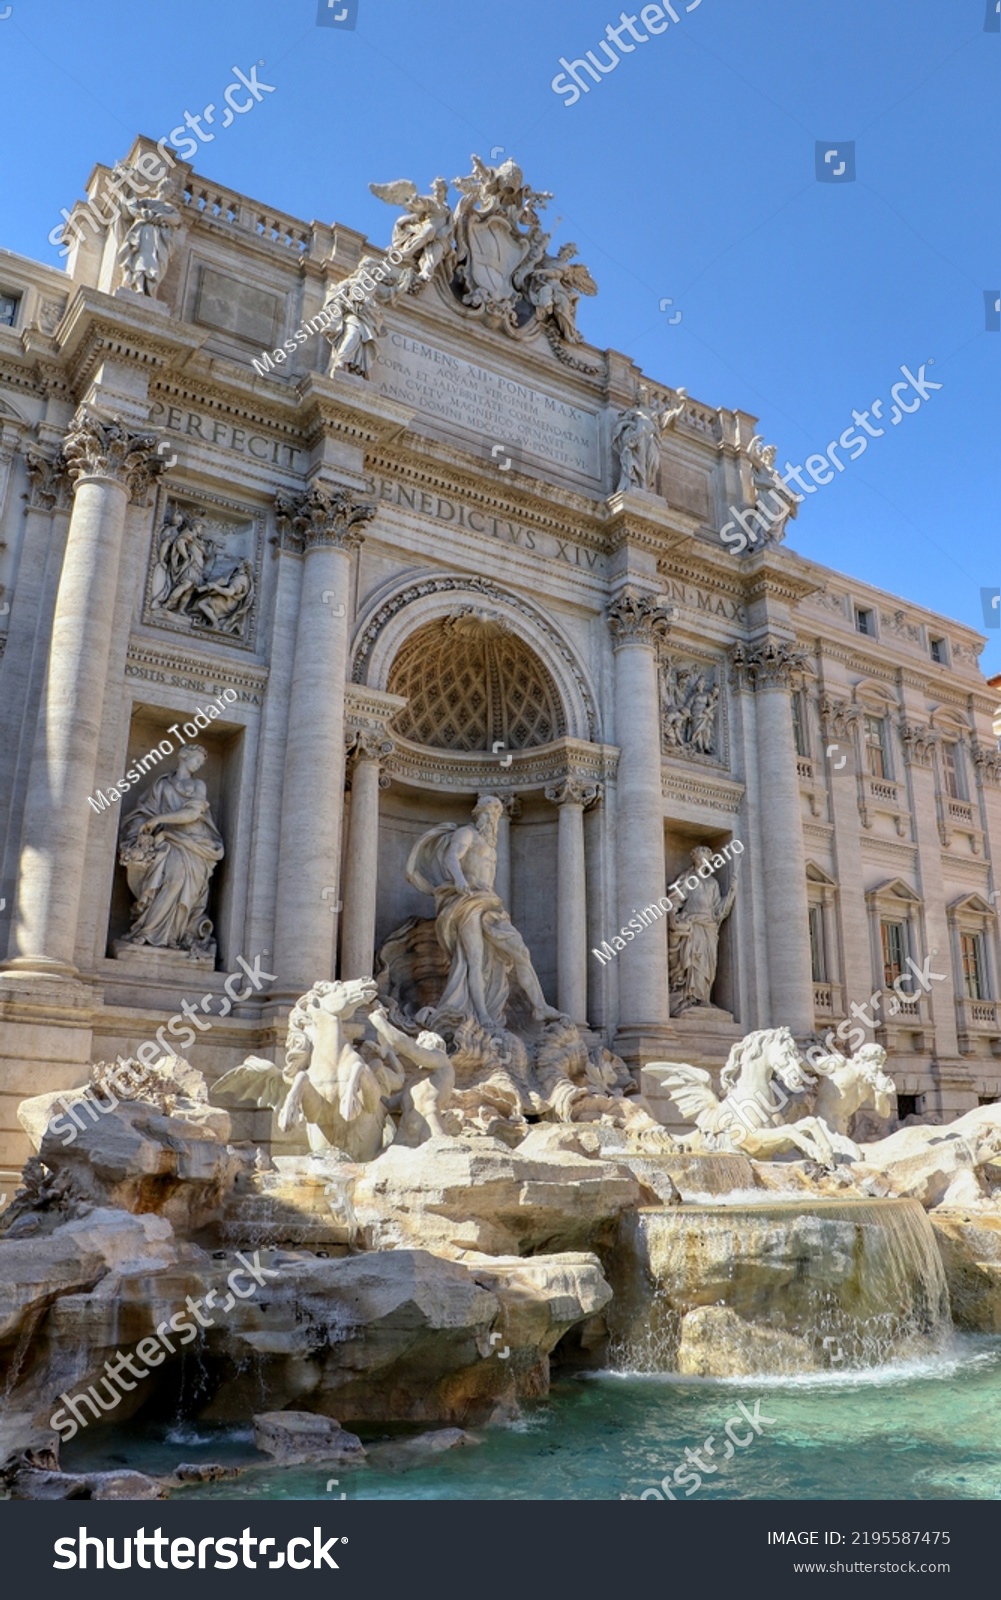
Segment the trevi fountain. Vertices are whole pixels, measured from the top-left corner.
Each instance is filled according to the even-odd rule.
[[[641,1082],[671,1097],[677,1121],[665,1127],[620,1059],[546,1001],[527,946],[495,888],[499,799],[481,794],[468,824],[439,823],[416,840],[404,870],[428,906],[384,941],[373,977],[314,983],[291,1010],[282,1062],[252,1056],[211,1084],[181,1056],[93,1065],[87,1085],[24,1100],[18,1114],[35,1150],[1,1219],[3,1491],[8,1498],[319,1497],[680,1499],[697,1492],[728,1498],[988,1498],[998,1494],[989,1416],[1001,1390],[1001,1105],[986,1105],[945,1125],[895,1124],[895,1087],[878,1044],[848,1057],[781,1027],[749,1033],[713,1071],[673,1060],[648,1065]],[[183,892],[175,873],[147,882],[151,806],[122,824],[141,929],[168,921]],[[671,913],[672,984],[693,998],[714,978],[721,902],[695,938],[683,904]],[[218,839],[206,807],[197,822],[207,858]],[[269,1127],[288,1136],[273,1155]]]

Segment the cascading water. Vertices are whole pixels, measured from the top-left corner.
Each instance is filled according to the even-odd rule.
[[[609,1314],[612,1364],[620,1370],[699,1373],[708,1376],[868,1368],[941,1348],[951,1331],[948,1290],[933,1231],[920,1204],[914,1200],[821,1199],[768,1201],[760,1203],[649,1208],[624,1216],[610,1274],[616,1293]]]

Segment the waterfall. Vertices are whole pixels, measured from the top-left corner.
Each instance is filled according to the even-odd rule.
[[[616,1293],[609,1315],[612,1363],[621,1370],[686,1372],[710,1377],[871,1368],[940,1348],[951,1330],[948,1289],[932,1226],[917,1200],[809,1199],[642,1209],[622,1218],[618,1246],[608,1268]]]

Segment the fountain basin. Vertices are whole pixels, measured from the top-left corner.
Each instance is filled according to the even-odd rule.
[[[624,1370],[718,1377],[869,1368],[941,1349],[951,1329],[949,1294],[934,1232],[917,1200],[816,1198],[810,1201],[762,1199],[762,1203],[645,1208],[622,1216],[614,1259],[607,1266],[615,1297],[608,1314],[612,1365]]]

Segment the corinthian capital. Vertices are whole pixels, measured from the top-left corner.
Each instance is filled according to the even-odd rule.
[[[396,747],[394,741],[384,732],[370,729],[350,728],[345,732],[345,748],[347,760],[351,763],[364,759],[382,762],[395,753]]]
[[[29,489],[23,496],[30,509],[49,511],[65,506],[69,500],[66,459],[61,452],[52,458],[29,446],[24,453]]]
[[[821,697],[819,704],[819,712],[823,733],[846,741],[862,720],[863,712],[862,707],[844,699],[826,695]]]
[[[902,721],[899,726],[899,732],[906,762],[929,767],[932,762],[934,748],[939,741],[939,735],[930,725],[913,723]]]
[[[799,688],[806,677],[813,675],[813,670],[804,652],[793,649],[781,641],[768,639],[752,647],[737,643],[731,651],[731,679],[737,687],[756,690],[777,687],[787,690]]]
[[[639,643],[653,647],[658,638],[667,637],[671,622],[676,614],[675,607],[661,603],[662,598],[630,587],[622,589],[607,608],[607,619],[616,649],[630,643]]]
[[[163,457],[157,454],[158,438],[154,432],[133,431],[124,424],[120,417],[103,418],[86,406],[81,406],[72,421],[63,446],[63,455],[69,475],[75,486],[81,478],[98,477],[109,479],[124,488],[129,498],[141,504],[145,502],[151,482],[164,469]]]
[[[360,545],[362,541],[361,525],[372,518],[376,510],[376,504],[358,501],[350,490],[316,484],[302,493],[290,494],[283,491],[276,496],[276,512],[283,547],[300,554],[315,546],[324,545],[343,549]]]

